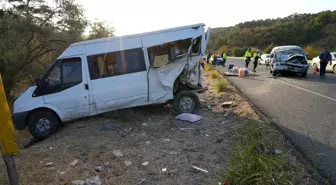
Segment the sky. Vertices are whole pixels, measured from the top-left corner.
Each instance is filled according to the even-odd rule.
[[[96,19],[103,21],[116,28],[116,35],[125,35],[150,31],[198,23],[205,23],[208,28],[233,26],[241,22],[271,18],[285,17],[294,13],[315,13],[326,10],[336,10],[336,0],[251,0],[232,0],[228,1],[222,0],[167,0],[163,1],[157,0],[77,0],[78,3],[83,5],[86,10],[86,15],[91,21]]]

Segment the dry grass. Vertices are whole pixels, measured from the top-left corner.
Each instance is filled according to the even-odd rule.
[[[215,87],[216,92],[222,92],[228,85],[228,81],[225,79],[222,79],[218,80],[214,85],[214,89]]]
[[[217,71],[213,70],[209,72],[209,78],[212,79],[219,78],[220,75],[219,75]]]
[[[213,66],[209,64],[205,63],[204,66],[205,66],[204,69],[205,72],[209,72],[209,71],[213,70]]]

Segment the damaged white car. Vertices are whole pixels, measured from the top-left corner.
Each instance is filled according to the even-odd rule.
[[[308,76],[307,75],[307,72],[309,68],[308,60],[307,59],[306,54],[302,48],[298,46],[279,46],[272,49],[270,57],[271,64],[270,73],[274,76],[275,76],[279,73],[289,72],[292,73],[299,74],[304,77]]]
[[[201,80],[200,58],[204,56],[206,46],[210,35],[209,30],[205,32],[205,24],[198,24],[127,36],[105,38],[74,43],[64,51],[41,78],[36,81],[36,86],[31,87],[15,100],[13,104],[13,121],[16,129],[21,130],[27,127],[32,136],[39,140],[46,138],[56,132],[61,123],[114,110],[163,102],[171,101],[174,109],[178,112],[194,113],[199,107],[199,99],[197,93],[203,92],[207,89],[202,87]]]

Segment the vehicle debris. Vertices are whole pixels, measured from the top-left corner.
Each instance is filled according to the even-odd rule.
[[[191,165],[190,166],[195,169],[203,172],[208,173],[208,171],[204,169]]]
[[[146,179],[142,179],[138,184],[139,185],[143,183]]]
[[[132,165],[132,162],[130,160],[126,160],[125,163],[126,166],[128,166]]]
[[[96,166],[95,169],[95,171],[100,172],[104,170],[106,168],[102,165],[98,166]]]
[[[162,171],[162,172],[166,172],[167,170],[167,168],[163,168]]]
[[[151,141],[146,141],[145,143],[146,145],[150,145],[151,143]]]
[[[167,138],[163,139],[164,141],[169,142],[172,140],[170,139],[165,139]]]
[[[76,180],[71,182],[73,183],[71,184],[76,185],[85,185],[85,181],[81,180]]]
[[[233,105],[234,102],[232,101],[228,101],[223,103],[222,102],[221,107],[226,108],[231,107],[229,106]]]
[[[142,163],[142,166],[146,166],[150,163],[147,161],[146,161]]]
[[[199,121],[202,117],[198,115],[187,113],[184,113],[180,114],[174,118],[176,119],[184,121],[188,121],[193,123]]]
[[[145,123],[142,123],[142,126],[147,126],[149,124]]]
[[[110,123],[106,123],[104,124],[103,125],[103,131],[116,130],[120,128],[118,125]]]
[[[85,180],[86,185],[101,185],[102,184],[99,176],[98,175],[93,177],[92,177]]]
[[[70,163],[71,166],[75,166],[78,162],[78,159],[75,159],[74,161]]]
[[[118,157],[122,157],[123,155],[123,153],[119,150],[114,150],[112,151],[115,156]]]
[[[51,162],[49,162],[45,164],[48,168],[49,167],[53,165],[55,163]]]

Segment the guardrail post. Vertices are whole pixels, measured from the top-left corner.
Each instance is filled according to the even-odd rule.
[[[0,148],[2,152],[3,158],[5,162],[9,179],[11,185],[19,185],[19,178],[15,162],[15,156],[19,154],[19,149],[15,141],[14,129],[10,113],[8,104],[5,93],[3,84],[2,79],[0,73],[0,141],[1,145]]]

